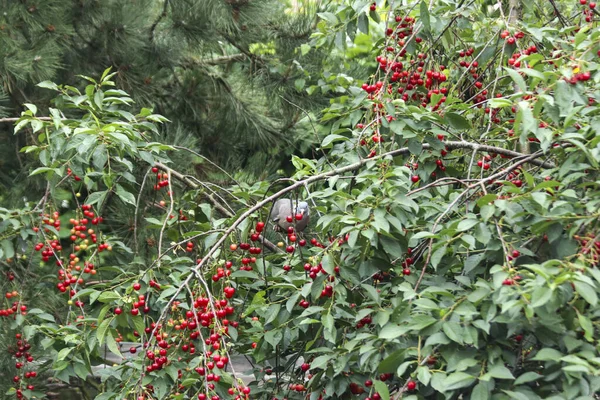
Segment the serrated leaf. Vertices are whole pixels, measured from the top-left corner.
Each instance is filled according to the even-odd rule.
[[[402,335],[404,332],[397,324],[391,323],[382,328],[378,335],[380,339],[384,339],[389,340],[394,339]]]
[[[465,219],[460,222],[457,227],[457,232],[462,232],[466,231],[470,229],[479,223],[479,221],[475,219]]]
[[[459,323],[452,321],[447,321],[443,323],[442,329],[448,338],[457,343],[462,344],[464,343],[463,340],[464,331],[463,330]]]
[[[595,290],[592,286],[586,283],[578,281],[574,282],[576,292],[584,298],[587,302],[593,306],[596,306],[598,302],[598,298],[597,294]]]
[[[379,394],[382,400],[389,400],[390,398],[389,390],[386,384],[383,382],[379,380],[375,380],[373,381],[375,389]]]
[[[99,192],[95,192],[90,194],[86,200],[86,204],[91,205],[98,203],[100,207],[104,201],[108,193],[107,191],[101,191]]]
[[[519,73],[511,68],[504,67],[504,69],[522,92],[526,92],[527,88],[524,80]]]
[[[489,375],[495,378],[500,379],[514,379],[514,377],[508,368],[503,365],[499,364],[498,364],[491,366],[488,371]]]
[[[429,33],[431,30],[431,25],[427,2],[423,0],[422,0],[420,6],[420,19],[423,25],[424,29],[424,31]]]
[[[444,380],[444,386],[446,391],[449,391],[469,386],[477,379],[473,376],[463,372],[456,372],[447,376]]]
[[[445,121],[453,128],[457,130],[467,130],[471,128],[471,125],[468,120],[459,114],[449,112],[444,115],[444,117]]]
[[[136,204],[135,196],[131,193],[125,190],[122,186],[117,184],[116,187],[116,193],[119,198],[124,202],[135,206]]]
[[[358,17],[358,29],[363,33],[367,35],[369,34],[369,22],[367,14],[363,12]]]
[[[473,389],[471,393],[470,400],[488,400],[490,397],[490,393],[485,382],[479,382]]]
[[[398,349],[392,353],[384,359],[383,359],[379,365],[378,370],[379,373],[390,373],[395,372],[400,364],[404,361],[405,349]]]
[[[265,333],[264,336],[266,342],[270,344],[273,348],[279,344],[283,338],[283,334],[281,330],[279,329],[275,329],[277,330],[272,330]]]
[[[112,332],[108,331],[106,337],[106,343],[108,348],[111,352],[119,357],[123,357],[119,349],[119,347],[117,343],[112,334]]]
[[[111,319],[106,319],[98,326],[96,334],[97,339],[100,346],[102,345],[111,321]]]
[[[535,354],[535,356],[531,359],[541,361],[556,361],[563,357],[563,354],[558,351],[554,349],[548,348],[543,348]]]
[[[545,304],[552,298],[553,292],[549,287],[545,286],[541,286],[534,289],[532,294],[531,301],[531,306],[535,308],[543,306]]]
[[[107,303],[116,300],[120,299],[121,297],[119,294],[113,291],[109,291],[107,292],[102,292],[98,298],[98,301],[103,303]]]
[[[529,371],[521,375],[515,380],[514,385],[516,386],[536,380],[543,377],[544,376],[534,372]]]

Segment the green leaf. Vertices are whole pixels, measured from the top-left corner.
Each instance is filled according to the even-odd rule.
[[[398,349],[392,353],[384,359],[383,359],[379,365],[378,370],[379,373],[390,373],[395,372],[400,364],[404,361],[405,355],[405,349]]]
[[[578,312],[578,318],[580,325],[584,331],[585,335],[584,338],[590,342],[594,342],[594,327],[592,321],[584,315]]]
[[[98,192],[95,192],[90,194],[86,200],[86,204],[91,205],[98,203],[100,205],[97,207],[101,207],[108,193],[107,191],[102,191]]]
[[[447,250],[447,246],[444,245],[437,249],[432,255],[430,260],[431,264],[434,269],[437,269],[437,267],[441,261]]]
[[[563,354],[558,351],[554,349],[548,348],[544,348],[537,352],[533,358],[533,360],[542,361],[556,361],[563,357]]]
[[[450,391],[469,386],[477,379],[473,376],[463,372],[456,372],[447,376],[444,380],[443,384],[446,391]]]
[[[553,295],[553,291],[549,287],[545,286],[540,286],[535,289],[532,294],[531,301],[531,306],[535,308],[540,307],[547,303],[551,299]]]
[[[511,68],[505,67],[504,68],[504,69],[516,84],[522,92],[526,92],[527,88],[524,80],[519,73]]]
[[[367,14],[363,12],[358,17],[358,29],[363,33],[367,35],[369,34],[369,22]]]
[[[327,253],[322,259],[321,264],[324,270],[330,275],[335,275],[335,270],[334,272],[335,265],[333,257],[330,253]]]
[[[437,319],[433,318],[432,316],[426,315],[417,315],[412,318],[409,325],[411,329],[416,330],[420,330],[432,325],[437,322]]]
[[[121,185],[117,184],[116,187],[116,193],[119,198],[124,202],[135,206],[136,204],[135,196],[131,193],[125,190]]]
[[[109,291],[107,292],[102,292],[98,298],[98,301],[103,303],[107,303],[116,300],[120,299],[121,297],[119,294],[113,291]]]
[[[36,86],[47,89],[54,90],[58,91],[59,89],[58,84],[57,86],[54,82],[48,81],[45,81],[38,83]]]
[[[106,319],[98,326],[96,334],[97,339],[100,346],[103,344],[105,335],[106,335],[108,329],[111,321],[111,319]]]
[[[390,323],[383,327],[379,333],[378,338],[383,339],[389,340],[394,339],[404,334],[404,331],[397,325],[393,323]]]
[[[341,135],[336,134],[332,134],[327,136],[322,140],[321,147],[325,148],[330,147],[329,145],[334,142],[337,141],[345,141],[349,140],[349,138]]]
[[[431,31],[431,25],[427,2],[423,0],[420,5],[420,15],[421,23],[422,21],[424,27],[424,31],[428,33]]]
[[[114,338],[112,334],[112,332],[108,331],[106,337],[106,341],[108,349],[114,354],[120,357],[122,357],[122,355],[120,351],[117,343]]]
[[[137,316],[133,316],[131,317],[133,321],[133,325],[138,333],[141,334],[144,332],[145,326],[143,319],[144,318],[139,315]]]
[[[514,379],[514,377],[508,368],[501,364],[498,364],[491,366],[488,371],[489,375],[495,378],[500,379]]]
[[[593,306],[596,306],[598,302],[597,294],[594,287],[586,283],[578,281],[574,281],[575,289],[579,295],[584,298],[587,302]]]
[[[45,167],[38,167],[29,174],[31,176],[32,176],[48,172],[53,172],[53,174],[56,170],[55,168]]]
[[[466,231],[470,229],[479,223],[479,221],[475,219],[466,219],[464,220],[463,220],[459,223],[457,228],[457,232],[462,232]]]
[[[390,398],[389,390],[386,384],[383,382],[379,380],[375,380],[373,381],[375,389],[379,394],[380,395],[382,400],[389,400]]]
[[[75,349],[71,347],[65,347],[59,351],[56,357],[56,361],[60,361],[65,359],[71,352],[71,351]]]
[[[417,378],[423,385],[427,386],[429,384],[432,375],[428,367],[424,366],[419,366],[417,369]]]
[[[463,329],[459,323],[451,321],[447,321],[443,323],[442,329],[448,338],[457,343],[463,345],[463,337],[464,333]]]
[[[487,386],[485,382],[479,382],[473,389],[471,393],[470,400],[486,400],[490,399],[490,393]]]
[[[283,338],[283,334],[280,328],[266,332],[264,335],[265,341],[270,344],[273,348],[279,344]]]
[[[521,375],[515,380],[514,385],[516,386],[536,380],[543,377],[544,376],[534,372],[529,371]]]
[[[445,121],[453,128],[457,130],[467,130],[471,128],[471,125],[467,119],[460,115],[455,113],[449,112],[444,115],[444,117]]]
[[[330,355],[323,355],[316,358],[312,361],[311,365],[311,369],[323,369],[323,367],[327,364],[329,360],[330,360],[335,356],[328,354]]]

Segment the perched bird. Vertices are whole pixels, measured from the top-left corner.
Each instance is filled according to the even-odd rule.
[[[296,231],[301,232],[305,229],[309,222],[309,210],[308,203],[303,201],[297,203],[289,199],[278,199],[274,204],[273,208],[270,215],[270,219],[274,224],[274,229],[286,231],[291,226],[295,226]],[[292,205],[294,205],[294,213],[292,213]]]

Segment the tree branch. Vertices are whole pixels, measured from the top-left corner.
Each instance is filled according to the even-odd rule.
[[[0,118],[0,123],[12,123],[16,122],[22,118],[20,117],[8,117],[6,118]],[[36,119],[43,121],[50,121],[53,119],[50,117],[36,117]]]
[[[177,179],[193,189],[198,189],[200,186],[189,177],[159,162],[154,165],[158,168],[164,171],[169,171],[173,177]],[[234,214],[221,205],[212,195],[206,194],[205,196],[218,211],[222,214],[230,218],[234,217]],[[279,253],[283,253],[283,251],[273,243],[267,239],[260,235],[259,240],[269,249],[274,252]]]

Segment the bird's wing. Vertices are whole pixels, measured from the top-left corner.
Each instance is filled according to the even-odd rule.
[[[286,216],[291,215],[290,199],[280,199],[275,202],[272,212],[271,211],[270,217],[272,221],[278,221],[285,220]]]

